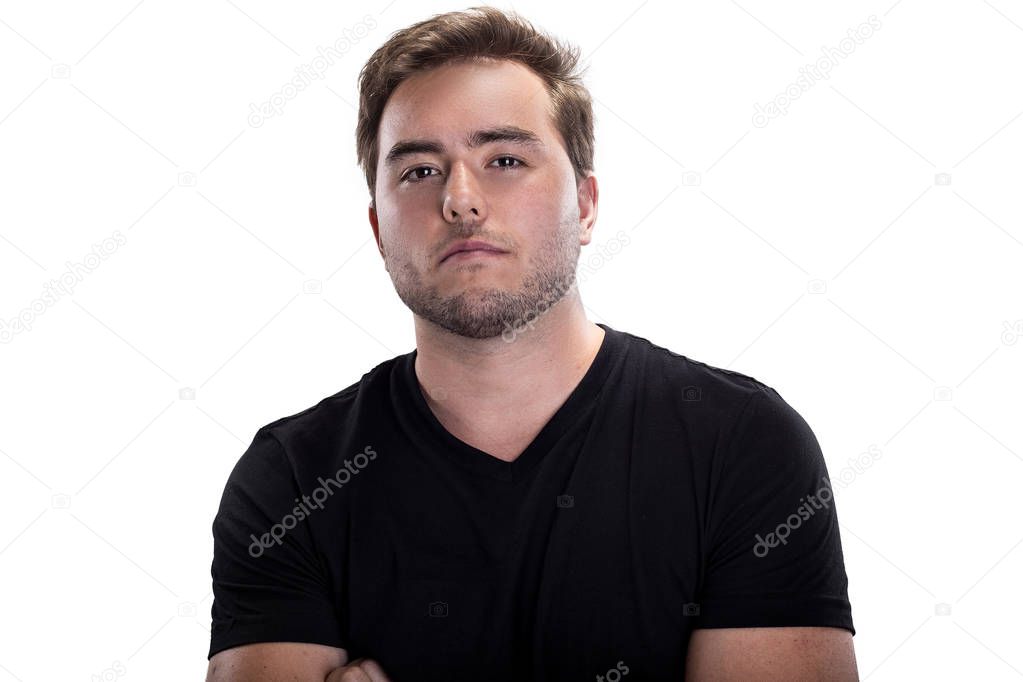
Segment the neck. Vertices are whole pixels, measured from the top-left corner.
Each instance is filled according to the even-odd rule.
[[[471,416],[474,423],[485,424],[507,420],[508,415],[518,415],[534,406],[536,410],[547,413],[550,404],[560,405],[586,372],[602,343],[604,330],[587,320],[577,290],[516,333],[487,339],[476,339],[457,336],[416,315],[415,322],[417,352],[415,371],[428,403],[435,413],[455,418]]]

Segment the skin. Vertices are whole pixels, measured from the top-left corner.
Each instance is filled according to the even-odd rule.
[[[282,642],[248,644],[231,648],[217,653],[209,661],[206,682],[322,682],[326,680],[338,682],[337,676],[332,679],[328,676],[341,675],[339,671],[349,664],[347,652],[340,648],[308,643]]]
[[[393,93],[384,110],[380,128],[375,201],[369,206],[369,219],[379,251],[399,297],[413,313],[417,351],[415,371],[430,408],[452,435],[506,462],[515,459],[562,404],[588,369],[603,339],[604,330],[586,319],[574,278],[581,247],[590,242],[597,215],[598,187],[592,171],[578,182],[561,137],[549,116],[550,101],[540,78],[521,63],[501,62],[447,64],[404,81]],[[540,150],[500,141],[469,149],[463,140],[470,131],[497,126],[514,126],[531,131],[543,142]],[[468,238],[481,239],[508,251],[505,255],[453,263],[438,261],[453,242]],[[444,146],[444,153],[416,153],[389,167],[384,159],[395,142],[417,138],[435,139]],[[508,331],[536,319],[518,335]],[[416,168],[412,183],[401,179]]]
[[[590,365],[603,337],[603,330],[586,320],[578,290],[574,286],[549,310],[540,303],[558,299],[564,289],[557,285],[574,274],[581,246],[590,243],[597,214],[598,185],[592,172],[577,182],[561,137],[548,115],[549,101],[540,78],[519,63],[448,64],[402,83],[389,100],[380,126],[376,193],[368,213],[379,251],[398,294],[414,314],[417,349],[416,373],[431,410],[453,435],[500,459],[513,460],[561,405]],[[838,628],[784,627],[695,630],[690,642],[686,680],[801,679],[858,680],[851,633]],[[462,142],[471,130],[509,124],[535,132],[545,144],[541,152],[499,142],[472,149]],[[509,251],[509,256],[442,264],[437,261],[454,240],[478,237]],[[416,138],[440,140],[445,152],[417,153],[391,168],[385,164],[386,152],[398,141]],[[546,310],[532,327],[509,343],[500,334],[537,310]],[[526,166],[511,170],[499,169],[504,154],[526,161]],[[400,181],[415,169],[414,183]]]
[[[205,682],[391,682],[378,663],[370,659],[360,658],[349,662],[347,651],[341,648],[315,644],[291,642],[271,642],[243,645],[222,651],[211,657]]]
[[[571,286],[581,247],[590,242],[597,214],[598,188],[593,172],[577,179],[560,135],[547,114],[550,103],[541,80],[524,66],[506,61],[469,64],[448,64],[410,78],[395,90],[385,108],[378,136],[377,187],[368,214],[377,247],[399,297],[413,313],[417,349],[416,374],[430,409],[453,435],[498,459],[514,461],[570,394],[590,366],[605,332],[586,319],[577,287]],[[851,633],[837,628],[785,627],[695,630],[690,640],[685,679],[698,681],[781,680],[858,680]],[[311,644],[278,642],[245,645],[220,652],[210,660],[207,682],[390,682],[379,663],[368,659],[349,660],[345,649]],[[463,142],[468,132],[498,126],[513,126],[533,132],[544,145],[538,150],[500,141],[469,149]],[[439,263],[452,242],[473,237],[507,250],[503,256]],[[435,139],[444,146],[441,152],[419,152],[388,168],[384,158],[394,143],[415,138]],[[418,182],[400,182],[401,176],[415,167]],[[521,333],[507,334],[525,320],[532,321]]]
[[[391,169],[378,159],[376,193],[368,215],[381,257],[399,296],[413,313],[417,348],[416,373],[430,406],[447,429],[461,439],[506,462],[515,459],[578,384],[599,349],[605,331],[586,319],[577,290],[572,284],[581,247],[590,242],[597,213],[598,187],[592,172],[578,182],[561,137],[546,113],[550,102],[540,78],[519,64],[503,63],[446,65],[405,80],[388,99],[378,134],[382,158],[397,140],[431,138],[443,142],[445,154],[417,154]],[[349,662],[345,649],[302,643],[261,643],[221,651],[210,659],[207,682],[321,682],[389,682],[379,664],[367,658]],[[543,143],[539,150],[503,141],[468,149],[463,143],[468,131],[509,124],[533,132]],[[439,259],[453,242],[471,238],[484,240],[508,251],[500,257],[441,264]],[[419,183],[399,183],[399,176],[414,165],[434,168],[418,172]],[[505,331],[535,318],[533,325],[506,342]],[[504,424],[509,410],[517,415],[513,425]],[[519,162],[496,159],[512,156]]]
[[[695,629],[690,638],[685,678],[689,682],[743,682],[749,680],[780,681],[812,681],[855,682],[859,680],[852,634],[845,629],[825,627],[767,627],[759,628]]]

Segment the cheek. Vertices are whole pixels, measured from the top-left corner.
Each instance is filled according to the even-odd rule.
[[[537,173],[519,181],[495,182],[489,194],[491,205],[509,209],[516,213],[528,213],[539,217],[560,215],[564,210],[566,200],[574,202],[574,195],[570,199],[559,180],[543,173]]]
[[[382,246],[387,258],[404,258],[409,247],[405,230],[401,219],[392,210],[384,213],[378,212],[379,233]]]
[[[412,254],[416,247],[410,240],[409,236],[411,232],[410,230],[397,229],[391,232],[388,240],[392,251],[393,255],[401,257],[403,259],[408,259]]]

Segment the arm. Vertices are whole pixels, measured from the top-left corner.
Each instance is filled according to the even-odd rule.
[[[854,633],[835,502],[821,448],[807,422],[772,389],[765,389],[746,402],[728,443],[721,451],[712,486],[717,496],[710,518],[706,574],[699,599],[699,615],[691,635],[686,667],[694,680],[856,680],[858,675],[852,641]]]
[[[738,682],[748,680],[825,680],[841,682],[855,682],[859,680],[854,651],[852,632],[840,628],[824,627],[753,627],[745,628],[697,629],[691,635],[684,679],[696,682]]]
[[[349,655],[340,628],[335,601],[321,555],[312,536],[309,519],[296,524],[277,542],[260,547],[253,539],[269,531],[271,524],[292,512],[293,500],[301,495],[284,448],[268,429],[260,429],[229,476],[213,526],[214,558],[211,566],[214,600],[211,611],[211,638],[207,681],[216,682],[324,682],[332,671],[348,664]]]
[[[348,664],[348,655],[345,649],[325,645],[291,642],[269,642],[244,645],[224,650],[211,657],[205,682],[324,682],[332,671]]]
[[[348,652],[342,648],[315,644],[291,642],[272,642],[245,645],[223,650],[210,659],[207,673],[206,682],[391,682],[377,662],[362,658],[349,662]]]

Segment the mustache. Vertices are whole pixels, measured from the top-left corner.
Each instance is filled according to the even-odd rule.
[[[468,223],[466,229],[462,229],[460,224],[453,230],[449,240],[438,249],[438,254],[442,253],[454,243],[465,240],[479,240],[492,244],[497,247],[509,251],[513,250],[506,240],[491,235],[477,230],[478,223]]]

